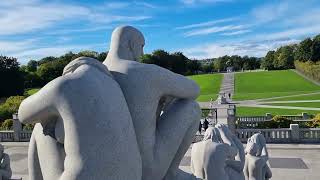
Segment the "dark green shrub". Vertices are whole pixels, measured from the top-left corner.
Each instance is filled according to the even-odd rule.
[[[18,110],[21,103],[24,99],[26,97],[22,96],[11,96],[6,100],[4,104],[0,105],[0,122],[6,119],[8,119],[12,118],[12,114],[16,113]]]
[[[317,114],[312,120],[311,122],[308,122],[308,126],[312,128],[316,128],[320,127],[320,114]]]
[[[34,127],[34,125],[32,124],[27,124],[23,126],[23,130],[28,131],[32,131]]]
[[[1,129],[6,130],[11,130],[13,125],[13,120],[11,119],[6,119],[1,125]]]

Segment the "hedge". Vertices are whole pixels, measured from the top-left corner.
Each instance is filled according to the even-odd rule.
[[[316,81],[320,82],[320,61],[316,62],[316,63],[309,61],[305,62],[295,61],[295,66],[296,70],[297,70],[302,73]]]

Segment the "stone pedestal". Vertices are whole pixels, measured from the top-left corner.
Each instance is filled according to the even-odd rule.
[[[293,142],[299,142],[300,140],[299,129],[299,125],[297,124],[290,124],[291,134],[292,143]]]
[[[16,113],[14,114],[13,115],[13,125],[14,137],[14,141],[18,142],[20,139],[20,134],[22,130],[22,125],[19,120],[18,117],[17,113]]]
[[[266,120],[271,120],[272,118],[272,114],[270,113],[266,113]]]

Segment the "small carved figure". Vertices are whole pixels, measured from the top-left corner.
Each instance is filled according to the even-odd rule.
[[[0,144],[0,180],[6,180],[10,179],[12,175],[12,171],[10,165],[10,159],[8,154],[4,153],[4,149],[3,145]]]
[[[244,168],[244,172],[246,180],[267,180],[271,178],[272,177],[272,173],[270,168],[267,163],[268,159],[268,153],[267,151],[265,139],[261,133],[257,133],[248,139],[248,142],[245,150],[246,154],[246,159]]]

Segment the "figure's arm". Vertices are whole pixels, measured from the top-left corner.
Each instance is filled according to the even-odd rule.
[[[57,79],[52,81],[45,86],[41,89],[35,94],[29,97],[22,102],[19,108],[18,114],[20,122],[26,124],[30,124],[40,122],[49,119],[49,117],[53,116],[57,113],[56,110],[53,105],[54,101],[54,96],[57,90],[56,85],[59,81],[59,79]]]
[[[186,77],[179,74],[174,73],[166,69],[157,67],[152,70],[156,71],[155,76],[156,74],[158,82],[154,82],[157,84],[155,86],[159,87],[163,92],[163,94],[177,98],[192,99],[196,99],[200,93],[200,89],[198,85],[192,80],[187,78]]]
[[[227,165],[232,168],[239,172],[243,170],[243,167],[241,161],[239,161],[231,159],[227,159],[226,161],[226,165]],[[226,145],[226,149],[227,157],[232,158],[237,154],[237,149],[233,147],[226,144],[224,145]]]
[[[243,171],[244,173],[245,179],[248,180],[249,179],[249,175],[248,164],[248,159],[246,159],[245,162]]]
[[[242,169],[244,167],[245,161],[245,156],[243,144],[241,142],[234,134],[233,136],[233,140],[238,150],[238,154],[236,155],[235,159],[241,162]]]

